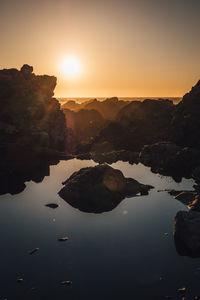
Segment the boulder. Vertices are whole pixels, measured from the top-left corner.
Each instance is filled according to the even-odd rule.
[[[26,64],[22,66],[20,71],[16,69],[6,69],[0,70],[0,103],[1,107],[0,114],[0,118],[1,122],[0,127],[0,143],[5,146],[10,145],[12,148],[12,144],[27,145],[31,149],[38,147],[46,147],[52,149],[61,150],[65,150],[66,130],[65,114],[60,109],[60,103],[53,97],[57,79],[53,76],[43,75],[36,76],[33,72],[33,67]]]
[[[179,211],[176,215],[174,225],[174,236],[175,244],[177,251],[180,255],[184,255],[194,257],[200,257],[200,212],[190,210],[189,212],[185,211]]]
[[[59,191],[59,195],[66,201],[74,207],[80,209],[81,211],[99,213],[106,211],[109,211],[116,207],[125,197],[136,196],[137,194],[144,195],[148,194],[148,191],[154,187],[142,184],[135,180],[131,178],[125,178],[121,171],[116,169],[112,168],[106,164],[98,165],[99,166],[85,168],[81,169],[77,172],[73,173],[70,178],[63,182],[64,187]]]
[[[200,158],[200,154],[199,150],[187,147],[182,148],[171,142],[159,142],[154,144],[149,145],[145,145],[142,149],[139,156],[139,160],[144,164],[151,167],[153,171],[165,175],[170,175],[176,179],[177,177],[177,181],[181,179],[181,177],[191,177],[194,168],[199,164]]]

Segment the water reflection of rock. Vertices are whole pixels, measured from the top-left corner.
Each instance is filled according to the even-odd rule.
[[[5,193],[16,194],[21,192],[26,188],[25,182],[32,180],[37,183],[42,181],[45,176],[49,176],[49,166],[56,164],[60,161],[54,156],[46,155],[46,150],[43,154],[41,151],[41,148],[39,153],[28,151],[23,151],[23,149],[18,147],[14,153],[12,150],[12,155],[8,150],[6,155],[1,155],[0,164],[0,195],[7,194]]]
[[[107,165],[103,164],[95,167],[90,167],[81,169],[77,172],[73,173],[63,184],[66,185],[59,191],[59,195],[67,202],[74,207],[82,211],[87,212],[101,213],[107,211],[114,209],[125,197],[131,196],[135,196],[138,194],[147,195],[152,186],[142,184],[131,178],[125,178],[120,170],[114,169]]]

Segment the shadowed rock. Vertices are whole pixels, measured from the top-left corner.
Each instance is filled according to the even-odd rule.
[[[80,209],[81,211],[99,213],[106,211],[109,211],[116,207],[125,197],[136,196],[137,194],[144,195],[148,194],[148,191],[154,187],[142,184],[135,180],[131,178],[125,178],[121,171],[114,169],[107,165],[103,164],[95,167],[90,167],[81,169],[77,172],[73,173],[70,178],[63,182],[64,186],[59,192],[59,195],[66,201],[74,207]]]
[[[182,148],[170,142],[160,142],[150,145],[145,145],[139,155],[139,160],[144,164],[151,167],[152,171],[158,173],[169,176],[169,175],[173,177],[176,181],[180,181],[183,176],[187,178],[192,177],[193,169],[199,164],[200,160],[200,152],[195,149],[187,147]]]
[[[200,212],[190,210],[189,212],[185,211],[179,211],[176,215],[174,225],[174,239],[177,252],[181,255],[189,256],[194,257],[200,257]]]

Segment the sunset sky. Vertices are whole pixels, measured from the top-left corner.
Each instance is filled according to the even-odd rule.
[[[58,76],[58,83],[55,92],[56,96],[76,97],[125,96],[183,96],[200,77],[200,0],[85,0],[0,0],[0,68],[9,68],[14,67],[19,68],[25,63],[32,65],[36,74],[46,74]],[[67,60],[73,63],[71,73],[66,70],[68,66]],[[73,61],[75,62],[75,73],[74,69]]]

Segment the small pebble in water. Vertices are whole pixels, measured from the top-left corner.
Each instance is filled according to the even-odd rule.
[[[30,251],[29,252],[30,256],[31,255],[38,251],[39,249],[40,248],[35,248]]]
[[[64,285],[68,285],[72,284],[72,281],[70,280],[65,280],[67,281],[62,281],[61,284]]]

